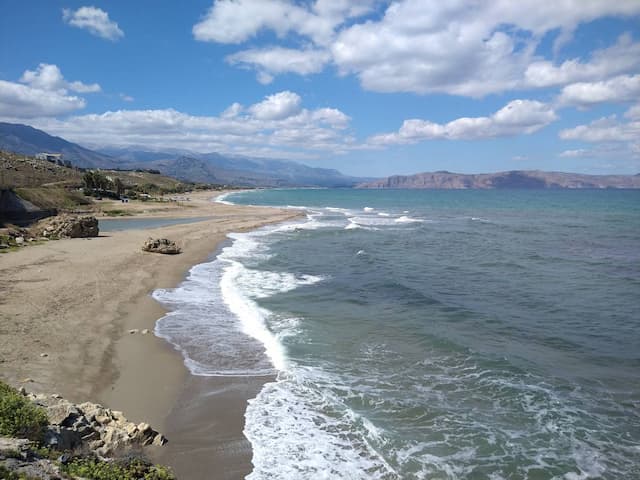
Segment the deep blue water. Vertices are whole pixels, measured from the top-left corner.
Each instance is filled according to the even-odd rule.
[[[248,408],[246,433],[253,445],[255,470],[249,478],[520,479],[640,479],[640,191],[577,191],[267,190],[232,194],[225,199],[234,203],[305,207],[308,217],[298,223],[237,235],[215,262],[197,267],[179,295],[163,299],[187,306],[188,299],[209,297],[212,304],[160,324],[158,331],[183,349],[194,374],[243,374],[277,372],[277,382],[268,383]],[[215,366],[220,340],[203,341],[225,331],[226,367]],[[195,344],[184,327],[196,317],[199,338]]]

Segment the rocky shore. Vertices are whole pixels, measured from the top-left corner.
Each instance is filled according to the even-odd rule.
[[[145,448],[151,446],[161,447],[167,443],[167,439],[148,424],[129,422],[121,412],[110,409],[98,404],[87,402],[75,404],[56,394],[49,395],[28,393],[22,388],[15,390],[4,384],[0,384],[0,435],[0,468],[0,478],[33,478],[44,479],[77,478],[70,471],[69,465],[106,465],[117,468],[124,464],[130,465],[133,461],[138,467],[164,469],[164,467],[155,467],[145,460]]]

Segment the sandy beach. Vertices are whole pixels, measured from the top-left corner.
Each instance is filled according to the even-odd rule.
[[[61,394],[72,401],[94,401],[124,412],[130,420],[147,422],[162,430],[170,440],[169,445],[152,454],[156,458],[174,467],[179,478],[243,478],[250,470],[250,446],[242,435],[245,400],[255,395],[266,378],[194,378],[189,375],[179,354],[167,343],[151,334],[129,334],[130,329],[152,329],[165,310],[149,295],[154,289],[174,287],[179,284],[191,266],[208,260],[229,232],[249,230],[268,223],[284,221],[296,216],[297,212],[274,209],[223,205],[210,200],[221,192],[199,192],[189,195],[189,201],[158,204],[115,204],[103,208],[135,209],[136,217],[207,217],[207,220],[152,229],[104,232],[98,238],[52,241],[0,256],[0,378],[14,385],[24,384],[31,391]],[[148,236],[171,238],[183,248],[183,254],[171,256],[142,252],[140,247]]]

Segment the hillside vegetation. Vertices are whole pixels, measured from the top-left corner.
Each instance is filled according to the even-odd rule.
[[[90,197],[110,196],[117,199],[122,193],[134,198],[141,196],[145,198],[166,194],[179,193],[201,187],[191,183],[186,183],[151,170],[90,170],[77,168],[67,165],[0,150],[0,189],[11,189],[21,198],[43,209],[53,209],[65,211],[86,210],[93,203]],[[87,178],[95,177],[102,179],[101,185],[87,185]]]

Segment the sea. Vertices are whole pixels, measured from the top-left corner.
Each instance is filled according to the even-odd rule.
[[[237,192],[217,200],[236,204],[286,207],[301,210],[299,220],[232,235],[211,261],[193,267],[180,287],[153,293],[171,311],[157,323],[156,332],[180,350],[193,376],[264,376],[267,383],[247,407],[245,433],[253,448],[251,480],[282,479],[640,479],[640,190],[414,190],[274,189]]]

